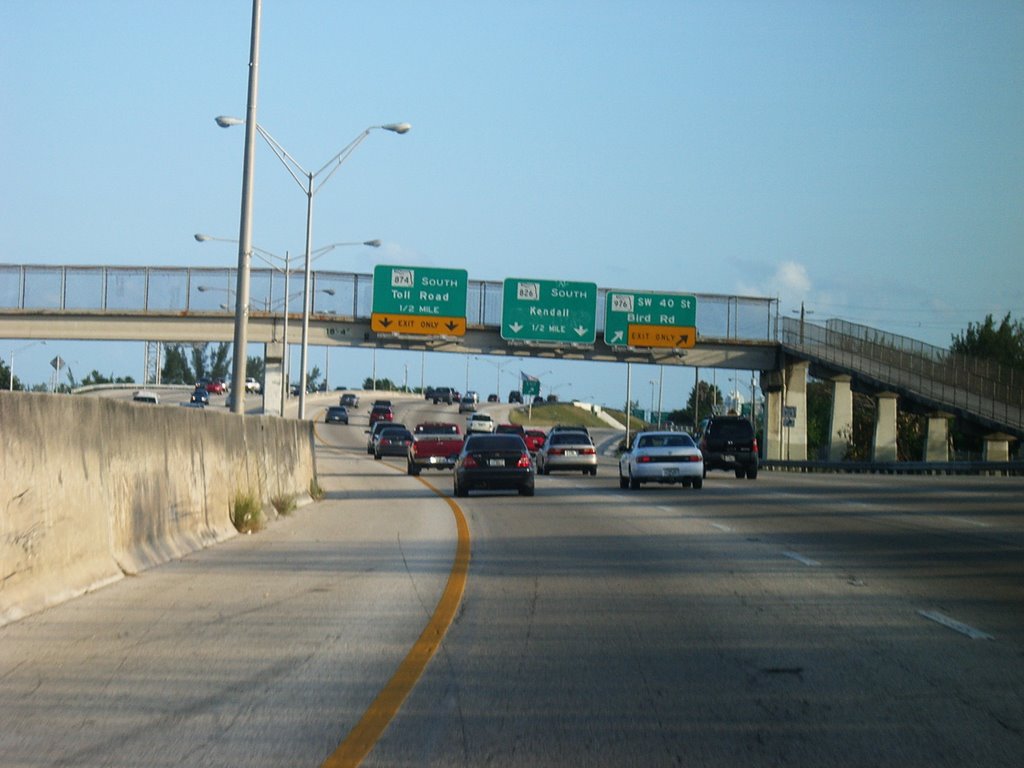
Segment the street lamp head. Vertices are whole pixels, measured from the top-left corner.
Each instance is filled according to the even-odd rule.
[[[390,131],[399,134],[404,134],[411,130],[411,124],[406,122],[398,123],[387,124],[380,126],[383,130]]]
[[[212,237],[205,234],[199,233],[194,234],[194,239],[198,242],[204,242],[212,239]]]
[[[215,122],[219,127],[226,128],[237,125],[242,125],[246,122],[242,119],[223,115],[215,117]]]
[[[332,288],[323,288],[325,289],[321,289],[323,293],[333,296],[336,295],[336,290]]]
[[[378,248],[380,247],[382,243],[379,239],[375,239],[371,240],[365,241],[362,244],[369,247]]]

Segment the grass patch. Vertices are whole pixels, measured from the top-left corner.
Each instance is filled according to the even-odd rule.
[[[279,515],[284,516],[290,515],[297,507],[294,495],[286,495],[282,494],[272,498],[271,503]]]
[[[309,487],[309,494],[314,501],[319,501],[323,499],[326,493],[322,487],[318,483],[315,477],[311,479]]]
[[[533,405],[531,418],[528,406],[517,407],[509,413],[509,420],[513,423],[521,424],[526,427],[546,427],[558,424],[577,426],[584,426],[588,428],[608,428],[607,424],[595,414],[588,409],[579,408],[567,403],[548,403],[540,405]]]
[[[265,526],[265,521],[260,502],[256,496],[250,493],[236,493],[232,504],[231,515],[231,522],[239,533],[250,533],[262,530]]]

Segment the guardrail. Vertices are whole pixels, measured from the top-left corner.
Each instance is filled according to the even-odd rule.
[[[973,461],[963,462],[877,462],[762,460],[759,465],[764,470],[809,473],[921,475],[973,475],[1024,476],[1024,461],[996,462]]]
[[[216,313],[233,314],[236,268],[188,267],[0,265],[0,314],[5,310],[170,313]],[[716,294],[694,294],[697,299],[697,327],[701,338],[758,341],[775,341],[779,316],[777,299]],[[348,272],[314,271],[311,284],[311,310],[313,314],[367,320],[372,314],[372,275]],[[289,316],[301,314],[302,272],[291,271],[287,286],[283,271],[253,268],[250,277],[250,313],[276,315],[284,314],[286,293]],[[467,294],[467,324],[497,328],[501,323],[503,282],[469,280]],[[597,299],[597,331],[603,331],[605,297],[610,288],[600,288]]]

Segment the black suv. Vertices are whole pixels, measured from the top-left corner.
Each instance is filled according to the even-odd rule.
[[[435,387],[432,394],[433,394],[432,401],[435,405],[441,402],[448,404],[452,404],[455,399],[455,391],[450,387]]]
[[[709,469],[733,470],[737,478],[756,479],[758,470],[758,445],[752,425],[747,419],[739,416],[713,416],[707,420],[699,440],[699,446],[703,456],[705,477]]]
[[[511,390],[508,397],[508,402],[511,404],[515,403],[522,404],[523,402],[523,397],[521,391],[517,390]]]

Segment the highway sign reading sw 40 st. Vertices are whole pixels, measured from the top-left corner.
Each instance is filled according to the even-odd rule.
[[[385,265],[379,265],[374,268],[371,328],[374,332],[425,335],[464,335],[466,330],[466,309],[468,274],[466,270]]]
[[[613,346],[692,348],[696,343],[696,299],[693,295],[609,290],[606,297],[606,306],[604,339],[606,344]]]
[[[506,278],[503,285],[501,338],[511,341],[550,343],[593,344],[596,338],[597,286],[593,283],[558,281],[518,278]]]

